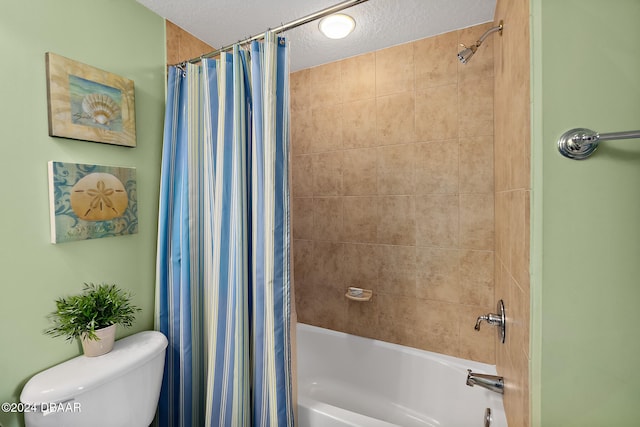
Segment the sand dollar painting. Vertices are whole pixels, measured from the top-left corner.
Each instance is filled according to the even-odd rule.
[[[71,189],[70,200],[71,206],[75,214],[81,219],[88,221],[102,221],[111,220],[119,217],[123,215],[128,205],[128,196],[125,188],[121,181],[113,175],[108,173],[92,173],[80,179]]]
[[[138,233],[137,204],[136,169],[132,168],[68,163],[50,161],[49,167],[50,210],[51,222],[51,243],[58,243]]]

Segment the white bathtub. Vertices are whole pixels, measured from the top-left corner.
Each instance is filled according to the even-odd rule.
[[[298,397],[298,427],[340,427],[344,426],[363,427],[483,427],[486,408],[490,408],[492,415],[491,427],[507,427],[501,395],[476,386],[471,388],[465,384],[468,369],[481,373],[496,374],[494,366],[350,335],[299,323],[297,329]]]

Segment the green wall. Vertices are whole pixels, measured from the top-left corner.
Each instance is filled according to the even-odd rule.
[[[0,179],[1,183],[0,233],[0,402],[17,402],[23,385],[35,373],[79,354],[79,345],[42,335],[48,324],[46,315],[54,309],[54,298],[81,290],[83,282],[112,282],[134,291],[134,302],[143,309],[132,329],[120,331],[118,337],[153,327],[153,316],[157,214],[164,100],[164,20],[132,0],[31,0],[25,1],[3,2],[0,15]],[[48,137],[47,106],[44,56],[47,51],[135,80],[137,148],[130,148]],[[139,234],[52,245],[49,241],[49,207],[47,187],[47,164],[49,160],[137,167]],[[22,416],[0,412],[0,423],[7,427],[22,425]]]
[[[587,127],[603,133],[640,129],[640,0],[532,0],[533,90],[533,144],[532,159],[533,181],[532,241],[533,303],[533,370],[532,383],[533,425],[546,427],[637,426],[640,422],[640,248],[640,140],[628,140],[603,143],[593,157],[583,161],[566,160],[557,153],[556,141],[563,132],[575,127]]]

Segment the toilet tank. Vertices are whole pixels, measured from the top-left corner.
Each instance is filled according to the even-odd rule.
[[[155,331],[144,331],[116,341],[112,351],[102,356],[96,357],[79,356],[37,374],[28,381],[21,392],[20,400],[25,406],[25,423],[27,427],[108,427],[149,427],[154,417],[161,387],[167,340],[162,333]]]

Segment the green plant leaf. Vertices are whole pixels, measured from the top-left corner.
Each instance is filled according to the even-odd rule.
[[[91,339],[96,339],[95,330],[116,324],[126,327],[132,326],[136,313],[141,309],[131,303],[132,294],[119,288],[113,284],[105,284],[95,285],[91,283],[85,283],[82,293],[74,296],[58,298],[55,302],[57,310],[48,315],[53,325],[43,332],[54,337],[64,337],[70,341],[78,337],[87,337]]]

